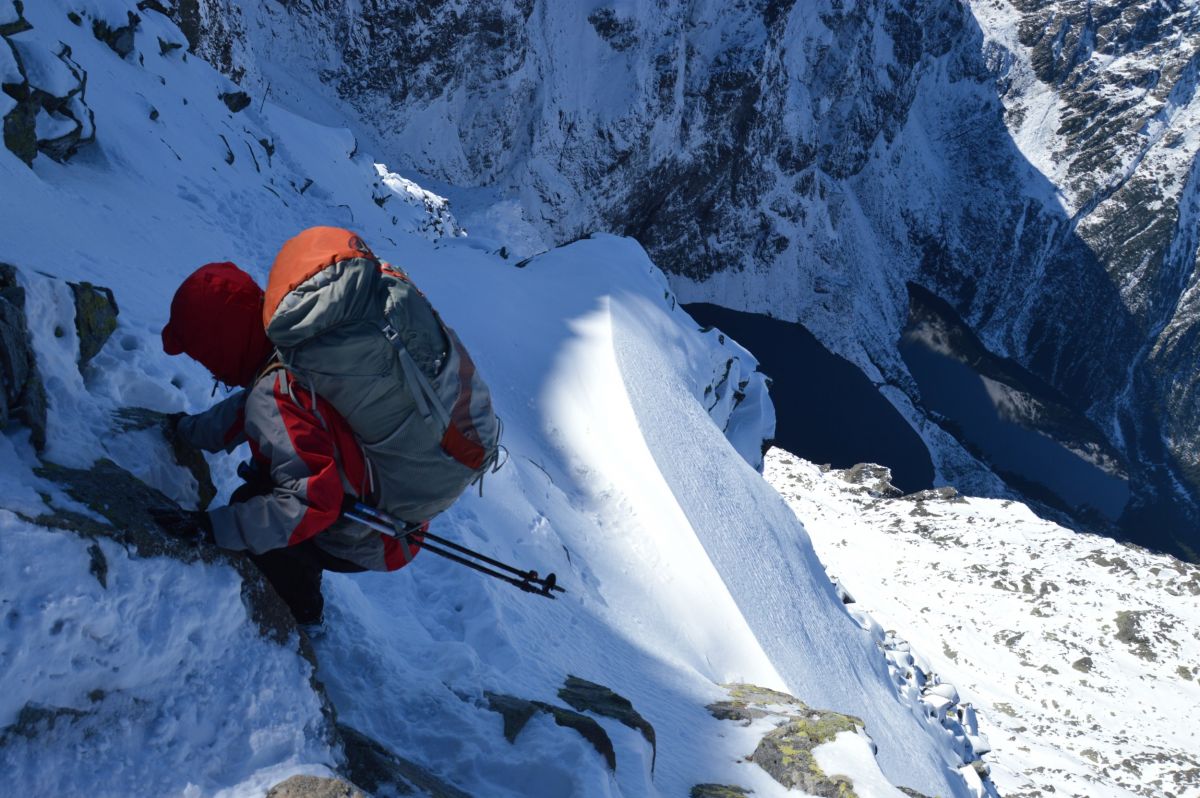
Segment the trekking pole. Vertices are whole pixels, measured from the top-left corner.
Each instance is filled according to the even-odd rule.
[[[388,514],[357,501],[343,512],[344,517],[406,542],[412,537],[419,535],[422,539],[419,546],[433,553],[513,585],[521,590],[554,599],[553,591],[567,592],[557,585],[555,573],[551,573],[541,578],[535,570],[524,571],[429,532],[405,525]],[[438,546],[431,546],[430,542],[437,543],[479,561],[475,562]],[[506,571],[514,576],[499,572]]]

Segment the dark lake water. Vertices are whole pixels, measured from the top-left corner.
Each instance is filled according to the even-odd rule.
[[[931,488],[934,474],[932,461],[922,440],[869,379],[852,363],[826,350],[804,326],[707,304],[691,304],[684,307],[700,325],[717,327],[752,352],[760,363],[760,369],[773,379],[770,391],[777,411],[777,443],[781,448],[812,461],[844,468],[863,462],[881,463],[892,469],[894,485],[907,492]]]
[[[908,493],[933,486],[933,465],[923,441],[869,379],[853,364],[825,349],[802,325],[705,304],[684,306],[699,324],[719,328],[752,352],[772,382],[771,391],[778,417],[776,444],[809,460],[842,468],[861,462],[877,462],[891,468],[896,486]],[[922,403],[975,455],[989,464],[1014,490],[1087,524],[1089,519],[1109,528],[1120,517],[1131,495],[1126,481],[1086,460],[1047,435],[1003,418],[981,375],[961,361],[931,349],[920,336],[906,335],[899,351],[919,385]]]
[[[918,384],[924,406],[950,419],[960,440],[984,459],[1015,488],[1051,505],[1085,517],[1093,510],[1109,521],[1117,521],[1129,500],[1130,492],[1125,480],[1100,468],[1049,437],[1003,418],[982,377],[971,368],[955,359],[932,349],[918,339],[906,337],[899,350]]]

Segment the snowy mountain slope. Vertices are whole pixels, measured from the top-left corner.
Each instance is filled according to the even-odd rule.
[[[775,418],[752,357],[717,331],[698,332],[642,249],[630,240],[598,235],[520,265],[498,253],[504,242],[463,237],[442,201],[374,164],[347,129],[324,126],[263,100],[243,104],[228,80],[177,47],[181,32],[157,11],[120,0],[57,0],[3,12],[26,20],[29,29],[3,35],[19,45],[21,75],[33,64],[74,63],[71,83],[28,96],[47,106],[64,88],[87,107],[95,136],[74,138],[72,154],[38,131],[31,165],[0,149],[0,261],[17,265],[34,349],[50,403],[45,451],[36,453],[27,430],[9,429],[0,439],[4,627],[0,628],[0,679],[12,688],[0,709],[0,761],[16,794],[257,795],[289,774],[337,771],[343,760],[294,635],[279,643],[259,638],[231,566],[140,556],[113,542],[56,530],[72,512],[103,528],[106,521],[37,469],[38,459],[96,474],[104,456],[169,495],[188,497],[195,485],[151,431],[121,431],[113,412],[127,406],[196,411],[212,402],[211,381],[198,365],[162,355],[157,338],[178,281],[205,260],[233,259],[261,279],[278,245],[299,229],[319,222],[349,225],[411,273],[470,347],[506,421],[509,464],[435,523],[437,531],[507,560],[557,573],[569,592],[554,603],[526,595],[426,554],[400,574],[329,575],[329,635],[315,643],[318,671],[340,720],[474,795],[681,795],[697,782],[739,784],[762,796],[785,793],[765,772],[743,760],[765,728],[733,729],[704,709],[734,680],[786,689],[812,706],[860,716],[879,751],[844,739],[818,758],[854,782],[860,796],[897,794],[883,781],[942,797],[985,794],[962,748],[896,681],[882,653],[879,628],[848,614],[820,569],[803,528],[754,469]],[[639,734],[601,718],[616,751],[615,775],[582,738],[540,716],[510,745],[485,695],[488,691],[553,702],[568,673],[595,680],[627,696],[657,730],[657,764]],[[72,292],[62,281],[87,279],[113,288],[121,310],[117,330],[98,355],[80,369]],[[234,486],[232,457],[211,459],[223,496]],[[91,571],[93,544],[108,563],[107,585]],[[140,18],[127,37],[104,34],[122,28],[136,8]]]
[[[880,485],[840,471],[828,471],[778,450],[768,453],[766,474],[809,530],[818,554],[863,608],[913,643],[936,672],[955,685],[963,701],[980,711],[992,749],[987,758],[1000,794],[1031,796],[1200,796],[1195,718],[1200,710],[1200,568],[1094,535],[1077,534],[1040,519],[1018,503],[928,493],[915,497],[889,498]]]
[[[886,0],[717,3],[618,2],[581,4],[507,0],[478,3],[385,0],[364,4],[204,2],[197,4],[206,23],[190,32],[194,46],[257,95],[270,91],[286,102],[301,73],[325,83],[328,114],[357,115],[389,162],[456,185],[485,185],[515,200],[545,239],[559,242],[597,228],[634,235],[669,274],[680,297],[801,321],[833,351],[859,364],[926,438],[943,480],[996,493],[994,477],[925,416],[915,385],[896,351],[911,280],[951,303],[996,354],[1016,359],[1087,412],[1134,465],[1135,510],[1145,514],[1177,499],[1195,506],[1196,394],[1191,380],[1198,229],[1197,57],[1200,15],[1194,2]],[[1145,523],[1194,524],[1157,515]]]

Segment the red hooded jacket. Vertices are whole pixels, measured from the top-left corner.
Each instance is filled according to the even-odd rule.
[[[170,320],[162,332],[164,350],[169,354],[186,353],[202,364],[222,383],[244,388],[205,412],[182,419],[177,430],[188,444],[210,451],[231,451],[245,440],[258,470],[271,478],[271,492],[209,511],[217,544],[224,548],[259,553],[310,540],[328,553],[372,570],[394,570],[408,563],[419,548],[339,517],[346,495],[368,499],[371,492],[369,466],[349,425],[324,399],[309,390],[272,357],[273,349],[262,327],[263,292],[251,277],[231,263],[214,263],[201,267],[184,281],[172,299]]]

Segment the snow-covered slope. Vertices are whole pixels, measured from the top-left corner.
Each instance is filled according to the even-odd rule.
[[[367,4],[297,2],[250,4],[203,0],[192,36],[200,52],[239,78],[250,93],[306,103],[291,87],[323,81],[330,115],[355,115],[396,165],[462,186],[483,185],[510,200],[548,241],[564,241],[595,228],[634,235],[669,274],[679,297],[801,321],[830,349],[858,364],[929,443],[941,479],[960,486],[994,490],[986,470],[924,414],[916,387],[896,351],[912,281],[951,303],[996,354],[1016,359],[1086,412],[1133,465],[1134,510],[1155,512],[1174,497],[1195,506],[1200,484],[1194,476],[1200,413],[1194,380],[1198,203],[1200,13],[1194,2],[882,0],[728,3],[381,0]],[[1185,539],[1196,524],[1159,514],[1138,523],[1177,526]]]
[[[956,687],[961,701],[980,711],[992,750],[987,757],[1000,794],[1030,796],[1066,795],[1090,798],[1200,796],[1200,739],[1195,722],[1200,709],[1200,567],[1097,536],[1075,533],[1038,518],[1023,505],[1003,501],[961,497],[945,489],[901,498],[888,489],[885,468],[829,471],[778,450],[768,452],[766,474],[808,529],[821,559],[862,607],[924,654],[924,664]]]
[[[766,729],[716,720],[704,706],[727,695],[724,682],[752,682],[860,719],[879,753],[853,733],[815,756],[823,767],[852,781],[860,796],[897,796],[896,785],[939,796],[984,795],[965,739],[928,712],[881,652],[882,629],[844,609],[795,517],[755,469],[775,418],[752,357],[717,331],[701,332],[678,305],[663,276],[633,240],[597,235],[520,264],[502,253],[507,241],[464,236],[442,200],[376,164],[346,128],[330,127],[315,95],[307,118],[261,97],[247,104],[229,81],[181,47],[182,33],[149,2],[56,0],[20,6],[1,0],[0,20],[36,122],[27,166],[10,148],[0,149],[0,261],[16,266],[35,353],[50,404],[44,452],[18,427],[0,436],[0,607],[1,759],[4,791],[22,795],[257,795],[288,774],[342,770],[347,726],[476,796],[684,795],[697,783],[735,784],[769,796],[785,790],[745,758]],[[119,467],[172,496],[190,501],[195,484],[152,430],[131,431],[117,422],[120,407],[194,411],[212,402],[211,383],[199,365],[162,355],[157,338],[178,282],[201,262],[231,259],[262,279],[278,245],[306,225],[351,225],[378,251],[408,270],[470,347],[505,420],[509,465],[435,522],[436,531],[509,561],[557,573],[568,594],[551,603],[426,555],[398,574],[328,575],[329,633],[315,644],[317,669],[340,725],[324,710],[304,645],[286,625],[263,637],[251,580],[234,562],[201,559],[131,543],[119,520],[141,511]],[[568,674],[607,685],[628,698],[657,731],[657,758],[640,734],[601,716],[618,764],[614,772],[582,737],[540,715],[510,743],[489,692],[554,703]],[[90,281],[112,287],[121,310],[116,331],[93,359],[79,367],[75,298],[64,281]],[[234,486],[232,457],[211,459],[223,496]]]

